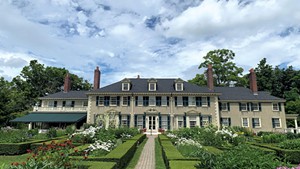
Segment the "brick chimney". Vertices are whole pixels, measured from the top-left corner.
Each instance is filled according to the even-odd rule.
[[[64,92],[66,92],[66,93],[70,91],[71,89],[71,82],[69,73],[67,73],[64,80]]]
[[[97,66],[95,70],[94,71],[94,90],[101,88],[100,87],[100,75],[101,73],[98,66]]]
[[[250,88],[252,92],[254,95],[258,95],[258,91],[257,84],[256,75],[253,68],[252,68],[248,71],[250,71],[249,79],[250,83]]]
[[[207,85],[209,89],[209,90],[213,90],[214,89],[213,74],[212,65],[210,64],[208,65],[207,74]]]

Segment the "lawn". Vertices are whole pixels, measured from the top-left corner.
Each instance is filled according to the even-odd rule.
[[[18,163],[22,162],[21,163],[27,160],[28,154],[22,154],[24,155],[9,156],[0,156],[0,167],[2,164],[6,164],[9,165],[13,162],[18,162]]]

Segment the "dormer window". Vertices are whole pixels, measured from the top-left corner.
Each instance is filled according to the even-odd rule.
[[[176,83],[176,91],[183,91],[183,83]]]
[[[156,91],[156,83],[149,83],[149,91]]]
[[[129,83],[122,83],[122,91],[129,91],[130,85]]]
[[[129,91],[130,89],[130,80],[125,78],[125,79],[122,80],[122,91]]]
[[[175,85],[175,90],[178,91],[183,91],[183,82],[185,82],[181,79],[179,78],[174,81]]]
[[[148,80],[148,90],[151,91],[156,91],[157,89],[157,80],[152,78]]]

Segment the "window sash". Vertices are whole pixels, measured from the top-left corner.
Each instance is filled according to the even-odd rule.
[[[156,97],[154,96],[149,96],[149,106],[156,106]]]
[[[201,102],[203,107],[207,107],[208,105],[207,97],[201,97]]]
[[[129,91],[129,83],[122,83],[122,90],[125,91]]]
[[[256,128],[261,127],[260,120],[259,118],[253,118],[253,127]]]
[[[143,106],[143,96],[138,96],[138,106]]]
[[[281,128],[281,126],[280,119],[278,118],[273,118],[273,124],[275,128]]]
[[[221,111],[228,111],[227,103],[221,103]]]
[[[249,119],[247,118],[242,118],[242,127],[249,127]]]
[[[110,99],[110,106],[117,106],[117,96],[111,96]]]
[[[141,129],[142,127],[143,129],[143,116],[142,115],[138,115],[137,118],[137,127]]]
[[[156,91],[156,83],[149,83],[149,91]]]
[[[122,99],[122,106],[128,106],[128,97],[127,96],[123,96]]]
[[[88,105],[88,101],[83,101],[83,107],[87,107]]]
[[[177,96],[177,106],[183,106],[183,101],[182,96]]]
[[[279,104],[277,103],[273,103],[272,106],[272,110],[275,111],[279,111]]]
[[[257,103],[252,103],[252,111],[259,111],[259,104]]]
[[[163,106],[167,106],[167,96],[162,96],[161,99],[161,105]]]
[[[183,83],[176,83],[176,91],[182,91],[183,89]]]
[[[189,121],[196,121],[196,116],[189,116]]]
[[[104,96],[99,96],[98,106],[99,105],[100,106],[104,106]]]
[[[229,118],[222,118],[221,120],[222,126],[229,126]]]
[[[68,101],[70,100],[66,101],[65,107],[74,107],[72,105],[72,101]]]
[[[188,99],[189,106],[196,106],[196,97],[192,96],[191,95]]]
[[[241,103],[241,111],[247,111],[247,103]]]

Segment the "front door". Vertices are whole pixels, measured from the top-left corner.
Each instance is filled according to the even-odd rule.
[[[149,124],[148,122],[148,128],[150,132],[151,130],[154,131],[158,130],[157,129],[156,116],[148,116],[149,121],[148,119]]]

